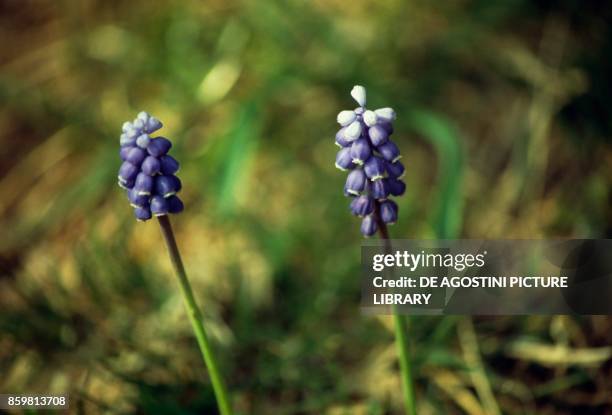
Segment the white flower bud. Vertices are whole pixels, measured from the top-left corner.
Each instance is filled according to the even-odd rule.
[[[378,117],[379,118],[384,121],[390,122],[396,119],[396,115],[394,110],[393,109],[389,107],[379,109],[375,110],[375,113]]]
[[[354,121],[347,127],[344,133],[345,137],[348,141],[353,141],[360,137],[360,136],[362,132],[362,126],[360,122],[358,121]]]
[[[356,119],[356,115],[354,111],[346,110],[345,111],[341,111],[337,116],[337,121],[341,126],[345,126],[351,124]]]
[[[366,105],[366,91],[364,87],[359,85],[355,85],[351,91],[351,95],[362,108]]]
[[[377,122],[377,117],[376,113],[370,110],[366,110],[363,115],[363,119],[365,123],[368,127],[370,127],[374,126]]]

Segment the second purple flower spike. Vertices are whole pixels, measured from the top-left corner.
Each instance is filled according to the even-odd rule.
[[[167,154],[172,145],[170,141],[163,137],[151,137],[151,134],[160,129],[163,125],[159,120],[145,112],[140,112],[134,122],[127,122],[123,124],[120,140],[120,156],[123,162],[118,172],[118,184],[127,191],[128,199],[133,208],[137,220],[146,221],[153,216],[161,216],[182,211],[184,207],[182,202],[176,194],[181,190],[181,182],[175,174],[179,168],[179,162]]]
[[[336,116],[341,128],[336,135],[336,144],[341,148],[336,157],[336,167],[345,171],[350,169],[345,186],[345,195],[355,198],[349,207],[354,215],[362,217],[361,232],[366,236],[373,236],[377,231],[377,218],[373,215],[379,215],[379,219],[386,224],[392,224],[397,220],[398,212],[397,204],[388,197],[393,196],[401,196],[405,191],[406,186],[401,179],[405,170],[403,165],[399,160],[401,156],[398,148],[390,138],[393,131],[392,123],[396,116],[394,110],[388,107],[375,110],[366,110],[366,92],[364,86],[354,86],[350,94],[359,105],[356,109],[342,111]]]

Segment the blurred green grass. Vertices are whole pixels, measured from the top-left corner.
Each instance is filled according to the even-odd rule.
[[[162,132],[176,143],[172,153],[181,160],[186,212],[174,220],[185,261],[206,314],[239,413],[315,414],[373,414],[402,413],[390,320],[359,315],[359,230],[342,194],[344,175],[333,168],[336,112],[354,105],[347,94],[355,82],[367,86],[370,106],[393,106],[399,114],[395,136],[407,167],[408,194],[400,200],[400,220],[391,231],[394,238],[482,238],[611,237],[610,83],[610,7],[572,2],[422,2],[272,1],[262,2],[2,2],[0,32],[6,41],[0,47],[0,220],[3,230],[0,246],[0,392],[71,392],[77,413],[214,413],[214,401],[154,224],[135,224],[123,195],[115,185],[119,125],[144,108],[166,122]],[[503,413],[609,413],[612,371],[609,355],[584,367],[564,357],[547,367],[534,351],[573,350],[594,354],[611,343],[612,325],[607,317],[482,318],[474,320],[485,372]],[[454,317],[410,319],[421,414],[484,413],[467,357],[474,354],[456,333],[471,327]]]

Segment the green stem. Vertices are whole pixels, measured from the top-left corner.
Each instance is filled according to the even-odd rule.
[[[167,246],[172,263],[179,281],[180,288],[195,335],[210,377],[220,413],[223,415],[231,415],[232,411],[224,382],[219,371],[218,365],[204,327],[201,313],[196,301],[183,264],[168,216],[164,215],[158,217],[163,236]]]
[[[406,316],[398,313],[394,306],[394,319],[395,333],[402,377],[402,388],[407,415],[416,415],[416,406],[414,388],[412,378],[412,371],[411,360],[409,354],[408,335],[406,319]]]
[[[399,358],[402,387],[406,413],[409,415],[416,415],[416,404],[413,380],[412,377],[412,368],[409,350],[408,331],[407,327],[406,316],[399,313],[398,307],[394,305],[393,309],[394,325],[397,349]],[[376,201],[374,215],[381,238],[383,239],[386,253],[391,253],[391,244],[387,227],[380,217],[380,206],[378,201]]]

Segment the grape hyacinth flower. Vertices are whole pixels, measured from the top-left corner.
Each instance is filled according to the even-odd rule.
[[[163,137],[151,137],[151,134],[160,129],[163,125],[158,119],[145,112],[140,112],[135,120],[123,124],[120,140],[120,156],[123,162],[119,170],[118,179],[119,186],[126,189],[128,200],[133,208],[137,220],[144,221],[149,220],[153,216],[162,216],[171,213],[180,213],[184,208],[182,201],[176,194],[181,190],[181,182],[175,174],[179,168],[179,162],[167,153],[172,146],[170,141]]]
[[[341,127],[336,136],[336,143],[340,148],[336,158],[336,167],[344,171],[349,171],[345,187],[345,195],[355,198],[350,205],[350,209],[353,214],[362,218],[361,231],[363,235],[368,237],[375,234],[383,225],[396,223],[398,212],[397,204],[390,199],[391,196],[401,196],[405,191],[405,184],[401,179],[405,170],[400,160],[401,156],[398,147],[390,138],[393,131],[393,125],[396,115],[393,109],[387,107],[372,111],[366,108],[366,92],[364,86],[356,86],[351,90],[351,95],[359,105],[356,109],[341,111],[336,118]]]
[[[353,214],[362,218],[360,230],[364,236],[369,237],[379,232],[384,243],[385,253],[389,254],[392,250],[387,225],[395,223],[398,217],[398,206],[390,197],[401,196],[407,187],[401,179],[405,171],[404,165],[399,161],[401,157],[398,147],[390,138],[393,131],[393,125],[396,115],[393,109],[387,107],[372,111],[366,108],[366,89],[362,86],[354,86],[350,94],[358,104],[357,109],[341,111],[336,118],[341,127],[336,135],[335,142],[341,148],[336,156],[336,167],[345,171],[349,171],[344,189],[345,196],[353,198],[349,208]],[[416,415],[416,409],[408,345],[408,333],[405,317],[394,308],[394,322],[404,399],[407,414]]]
[[[123,124],[120,139],[120,157],[123,162],[119,168],[118,179],[119,186],[125,189],[137,220],[146,221],[156,215],[177,277],[188,315],[204,361],[209,373],[220,414],[231,415],[232,411],[226,389],[213,351],[204,328],[202,315],[196,301],[182,261],[170,222],[169,214],[180,213],[185,208],[177,194],[183,187],[176,174],[179,169],[179,162],[168,154],[173,144],[165,137],[152,137],[151,135],[162,127],[162,122],[145,112],[140,112],[135,120]]]

